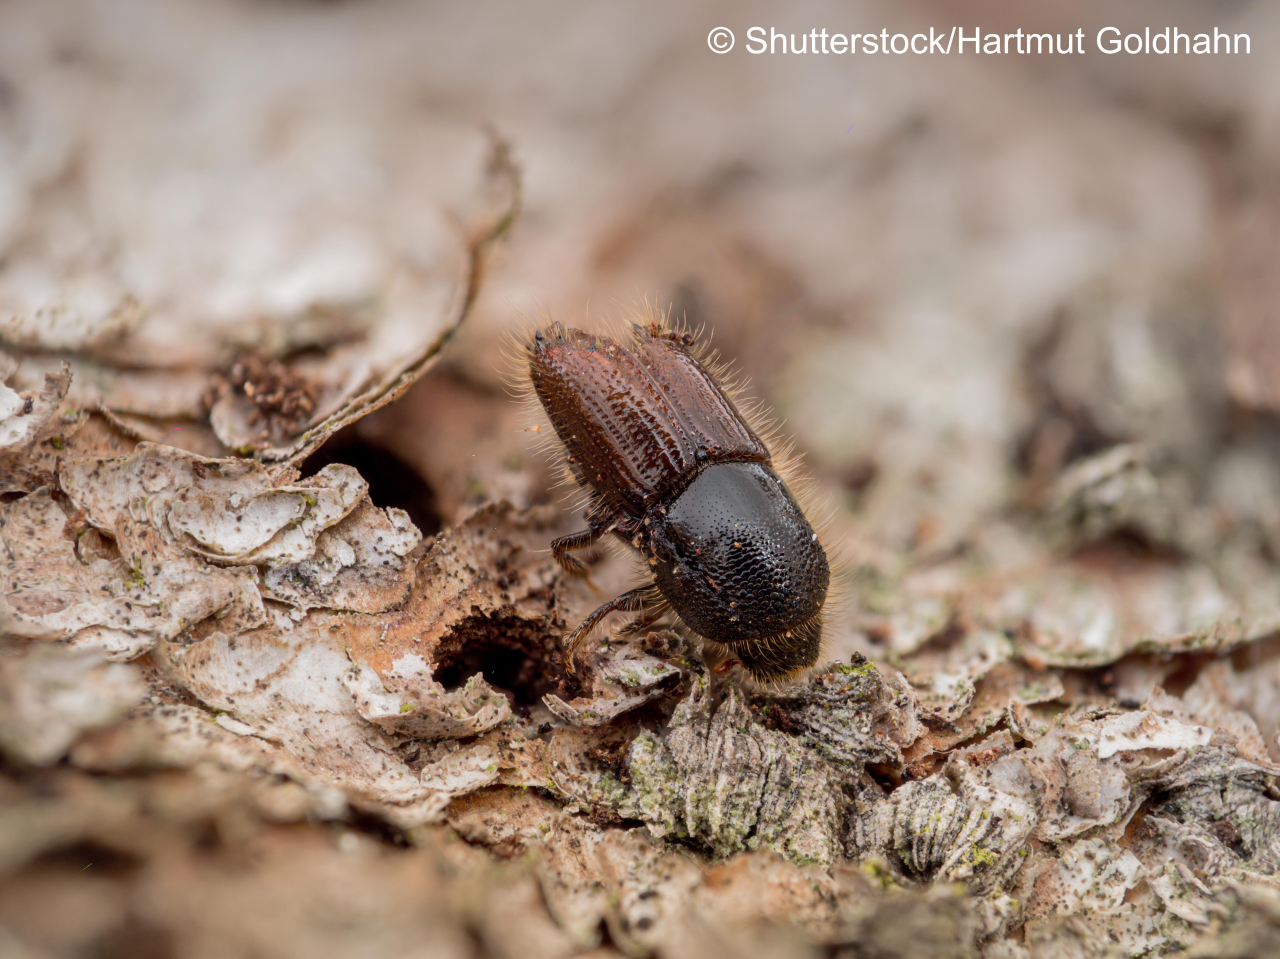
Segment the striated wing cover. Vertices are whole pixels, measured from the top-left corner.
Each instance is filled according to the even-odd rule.
[[[555,324],[536,336],[530,352],[530,373],[533,386],[567,451],[575,475],[598,492],[606,502],[637,516],[654,500],[683,485],[701,463],[736,459],[769,462],[769,452],[713,378],[679,343],[643,328],[632,347]]]

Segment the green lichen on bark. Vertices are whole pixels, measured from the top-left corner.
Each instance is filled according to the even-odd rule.
[[[710,685],[704,673],[677,708],[663,736],[642,732],[633,742],[628,757],[638,813],[656,835],[694,839],[717,858],[750,849],[772,849],[794,861],[828,864],[837,859],[845,804],[838,770],[795,738],[756,723],[739,690],[732,687],[716,709]]]
[[[859,655],[849,664],[836,664],[807,683],[783,691],[756,696],[755,710],[772,727],[793,733],[801,742],[840,768],[850,780],[856,780],[868,762],[902,768],[902,747],[915,739],[921,730],[912,708],[913,694],[901,676],[887,677]]]

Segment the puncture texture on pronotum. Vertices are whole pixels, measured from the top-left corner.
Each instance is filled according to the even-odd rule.
[[[571,475],[588,494],[585,530],[552,541],[554,558],[570,573],[584,574],[585,566],[571,554],[611,533],[642,554],[654,578],[598,607],[566,637],[566,656],[572,670],[574,649],[612,611],[639,613],[623,632],[637,632],[671,611],[696,634],[725,648],[756,680],[776,684],[816,664],[821,653],[823,612],[831,577],[826,550],[786,482],[778,475],[778,459],[731,398],[710,362],[700,359],[694,335],[647,314],[617,338],[585,333],[553,322],[531,334],[523,347],[529,383],[563,446]]]

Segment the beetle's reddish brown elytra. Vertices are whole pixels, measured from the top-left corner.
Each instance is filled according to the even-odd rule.
[[[831,577],[825,548],[786,483],[777,474],[772,453],[707,367],[694,355],[694,337],[651,319],[632,326],[629,343],[552,324],[534,334],[527,347],[529,381],[565,450],[571,475],[588,492],[587,529],[552,542],[552,553],[566,571],[582,575],[586,568],[571,554],[610,533],[642,553],[653,573],[653,582],[620,595],[592,613],[565,638],[570,669],[575,648],[604,617],[617,610],[640,614],[624,631],[643,629],[671,609],[694,633],[723,646],[760,682],[775,683],[816,664],[820,654],[823,610]]]

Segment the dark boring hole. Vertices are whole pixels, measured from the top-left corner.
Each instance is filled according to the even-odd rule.
[[[348,814],[346,826],[363,834],[385,845],[401,849],[412,848],[412,841],[406,831],[387,821],[385,817],[371,812],[353,809]]]
[[[520,705],[532,705],[548,693],[565,694],[567,679],[559,632],[545,619],[527,619],[512,615],[475,615],[465,620],[441,641],[434,655],[433,677],[447,689],[455,689],[463,685],[473,674],[482,673],[488,684],[511,692]]]
[[[66,869],[79,873],[91,873],[97,876],[124,877],[136,871],[142,864],[141,859],[133,854],[90,840],[50,849],[33,860],[33,865]]]
[[[905,770],[896,769],[892,764],[878,763],[867,763],[864,767],[867,774],[889,793],[902,785],[908,780],[904,776]]]
[[[394,507],[404,510],[425,537],[438,533],[442,526],[434,492],[421,475],[410,465],[386,448],[366,441],[349,428],[336,433],[305,461],[302,467],[304,476],[309,476],[330,464],[339,463],[354,467],[368,483],[371,501],[380,508]]]
[[[1258,666],[1280,656],[1280,634],[1275,634],[1265,638],[1243,644],[1231,652],[1230,659],[1232,667],[1238,671],[1244,671]]]
[[[1174,696],[1182,696],[1196,680],[1202,671],[1216,657],[1206,654],[1186,654],[1175,659],[1172,669],[1165,677],[1162,684],[1166,692]]]
[[[1100,692],[1108,696],[1115,697],[1117,689],[1117,678],[1114,669],[1109,666],[1105,666],[1086,671],[1086,673]]]
[[[1208,831],[1212,834],[1228,849],[1241,858],[1246,858],[1249,853],[1244,838],[1235,824],[1226,818],[1209,823]]]
[[[1177,565],[1185,561],[1185,553],[1170,545],[1153,541],[1144,531],[1127,526],[1121,526],[1098,539],[1082,544],[1072,551],[1071,558],[1075,561],[1101,569],[1126,569],[1135,568],[1140,564],[1158,563]]]
[[[1022,474],[1035,474],[1046,470],[1054,476],[1068,466],[1111,447],[1120,440],[1100,430],[1083,411],[1068,411],[1054,403],[1044,410],[1034,424],[1018,439],[1014,448],[1014,465]]]

